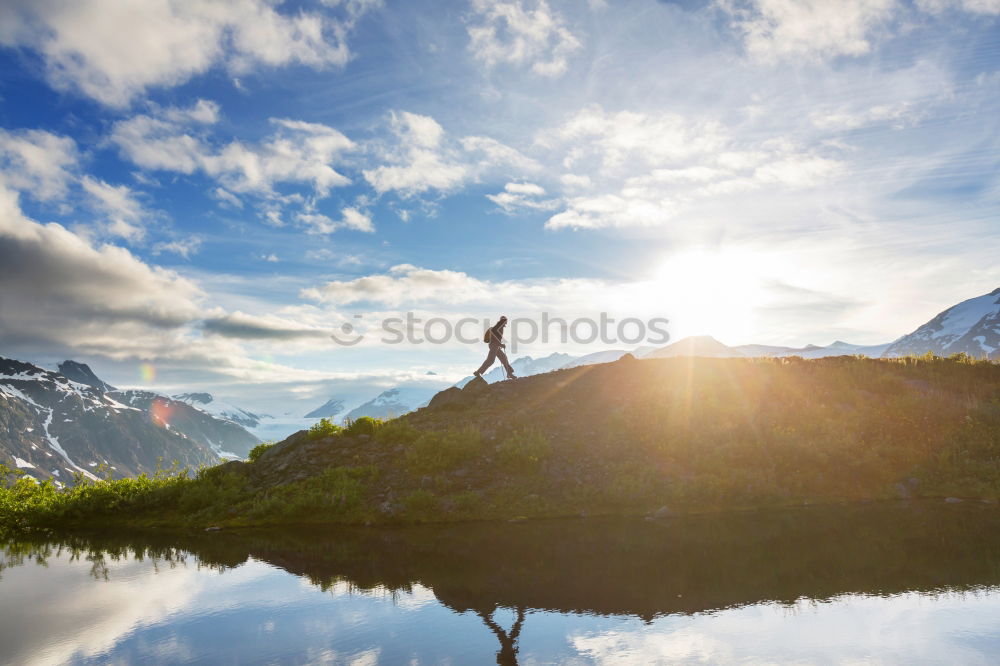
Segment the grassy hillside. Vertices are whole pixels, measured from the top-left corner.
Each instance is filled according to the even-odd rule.
[[[439,395],[430,407],[386,423],[363,418],[344,431],[326,423],[254,452],[254,462],[226,464],[200,471],[194,478],[176,475],[82,484],[65,491],[23,480],[0,492],[0,524],[7,526],[91,526],[107,524],[220,525],[311,523],[373,523],[657,512],[803,503],[945,496],[994,500],[1000,496],[1000,365],[961,357],[880,360],[846,357],[810,360],[676,358],[638,361],[629,357],[614,363],[569,369],[492,385],[477,383]]]

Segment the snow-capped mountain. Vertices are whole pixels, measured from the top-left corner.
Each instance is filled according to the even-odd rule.
[[[941,356],[945,356],[963,352],[977,358],[1000,359],[1000,287],[987,294],[966,300],[943,311],[911,333],[900,338],[891,344],[884,353],[886,357],[923,354],[929,351]]]
[[[58,364],[58,372],[68,379],[75,382],[93,387],[103,392],[107,392],[117,390],[114,386],[109,385],[99,378],[96,375],[87,364],[76,362],[69,359]]]
[[[344,411],[344,401],[340,399],[332,398],[321,406],[305,414],[304,418],[334,418],[339,414]]]
[[[186,402],[148,391],[132,389],[107,393],[123,404],[140,409],[154,415],[161,413],[169,414],[168,421],[172,429],[210,447],[212,451],[223,458],[245,458],[253,447],[260,443],[260,439],[237,422],[227,417],[215,416],[205,410]]]
[[[691,336],[669,344],[646,354],[644,358],[663,358],[679,356],[718,357],[739,357],[745,355],[735,348],[729,347],[710,336]]]
[[[874,345],[858,345],[841,341],[836,341],[827,346],[807,345],[801,348],[793,347],[752,344],[735,346],[731,348],[744,356],[751,357],[777,357],[798,356],[804,358],[818,358],[831,356],[860,355],[876,358],[881,356],[889,345],[889,343]]]
[[[219,419],[232,422],[248,430],[252,430],[259,427],[262,421],[273,417],[265,414],[256,414],[225,401],[216,399],[212,394],[204,392],[191,392],[174,395],[172,399],[189,404],[199,410]]]
[[[641,358],[661,358],[678,356],[725,357],[777,357],[798,356],[804,358],[815,358],[850,355],[862,355],[874,358],[880,357],[887,348],[889,344],[871,345],[857,345],[841,341],[837,341],[827,346],[807,345],[803,347],[795,347],[755,344],[728,346],[709,336],[691,336],[644,354]]]
[[[171,422],[173,415],[169,410],[149,411],[123,403],[115,392],[107,392],[89,384],[71,380],[59,372],[49,371],[28,363],[0,357],[0,462],[18,469],[39,480],[50,479],[64,483],[78,473],[93,479],[99,471],[121,477],[154,472],[160,459],[168,466],[176,459],[184,468],[216,463],[220,459],[207,444],[175,428]]]
[[[344,420],[352,420],[364,416],[369,416],[375,418],[392,418],[407,413],[425,405],[443,387],[413,386],[401,386],[386,390],[371,400],[353,409],[345,415]]]
[[[576,357],[563,353],[554,353],[537,359],[530,356],[519,357],[511,361],[516,376],[523,377],[539,374],[562,368],[574,361]],[[506,380],[506,373],[498,361],[494,367],[483,375],[484,380],[490,383]],[[470,375],[457,382],[454,386],[462,387],[474,378]]]
[[[619,360],[624,354],[629,353],[627,350],[606,350],[588,354],[573,359],[562,366],[561,369],[566,369],[586,365],[613,362]],[[639,355],[634,353],[637,357]]]

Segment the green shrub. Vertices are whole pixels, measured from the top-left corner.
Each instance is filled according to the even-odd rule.
[[[247,458],[249,462],[254,463],[268,450],[275,446],[276,443],[272,441],[266,441],[254,447],[249,453]]]
[[[443,433],[426,433],[418,437],[408,448],[405,455],[407,466],[413,473],[434,473],[451,469],[482,454],[483,448],[479,430],[474,426],[467,426]]]
[[[291,519],[300,522],[320,522],[348,517],[361,507],[365,483],[375,472],[370,467],[334,467],[325,470],[317,476],[297,482],[275,487],[252,499],[248,508],[248,515],[262,522],[280,522]]]
[[[440,516],[440,501],[434,494],[426,490],[416,490],[403,498],[402,503],[408,518],[415,520],[425,521],[433,519]]]
[[[345,426],[344,433],[350,436],[365,435],[374,436],[382,428],[383,424],[382,420],[373,418],[368,416],[362,416],[357,419],[345,421]]]
[[[383,423],[376,433],[376,438],[381,442],[392,444],[412,444],[422,433],[404,420],[394,419]]]
[[[529,430],[521,430],[513,433],[502,441],[497,448],[498,463],[503,468],[512,472],[530,472],[538,469],[543,461],[547,459],[551,452],[551,446],[548,439],[540,432]]]
[[[327,418],[322,418],[310,428],[308,432],[311,439],[319,439],[336,435],[342,432],[342,428],[341,427],[333,423]]]

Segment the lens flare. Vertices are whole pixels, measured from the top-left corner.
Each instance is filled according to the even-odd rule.
[[[142,363],[139,367],[139,373],[141,380],[145,383],[150,383],[154,382],[156,375],[156,369],[152,364],[146,363]]]
[[[169,429],[169,423],[173,408],[164,400],[155,398],[150,407],[149,413],[151,421],[156,425]]]

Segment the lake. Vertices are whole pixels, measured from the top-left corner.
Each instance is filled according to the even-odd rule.
[[[319,528],[258,531],[29,536],[0,546],[0,664],[202,663],[209,664],[450,664],[861,663],[994,664],[1000,662],[1000,507],[992,503],[924,501],[734,512],[653,520],[594,518],[495,524],[477,523],[399,528]]]

